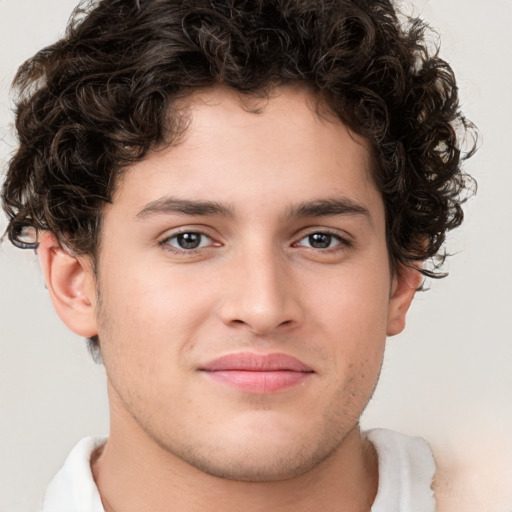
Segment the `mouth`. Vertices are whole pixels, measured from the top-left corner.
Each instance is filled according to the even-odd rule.
[[[315,374],[313,369],[301,361],[291,356],[279,353],[265,354],[259,354],[246,352],[225,355],[216,359],[199,368],[199,371],[209,378],[219,383],[238,389],[239,391],[257,394],[268,394],[283,391],[302,385]]]

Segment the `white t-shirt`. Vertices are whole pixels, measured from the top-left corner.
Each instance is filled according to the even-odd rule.
[[[432,487],[435,470],[434,458],[428,445],[422,438],[406,436],[386,429],[373,429],[365,434],[374,446],[378,456],[379,475],[378,492],[370,512],[435,512],[436,504]],[[61,469],[49,485],[40,512],[104,512],[99,493],[92,476],[90,465],[90,458],[93,451],[105,442],[106,438],[88,437],[81,440],[72,450]]]

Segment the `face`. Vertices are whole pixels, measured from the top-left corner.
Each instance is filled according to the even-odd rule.
[[[243,109],[238,96],[224,88],[204,91],[188,99],[192,121],[181,143],[154,153],[125,171],[113,201],[104,212],[98,281],[97,328],[110,387],[113,421],[121,417],[167,453],[213,475],[242,480],[274,480],[300,474],[339,452],[349,433],[354,431],[377,381],[394,304],[392,296],[396,284],[391,276],[386,244],[383,202],[371,178],[369,153],[366,144],[340,123],[318,116],[313,99],[304,89],[280,88],[271,99],[259,102],[260,114]]]

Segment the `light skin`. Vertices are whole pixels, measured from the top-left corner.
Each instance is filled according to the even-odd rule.
[[[224,87],[201,91],[186,100],[192,119],[181,143],[151,154],[125,171],[111,205],[105,206],[97,277],[88,257],[72,257],[48,234],[42,237],[39,253],[52,300],[61,318],[75,332],[86,337],[99,334],[107,376],[111,415],[110,439],[94,461],[93,472],[107,511],[182,510],[308,511],[315,510],[368,511],[377,489],[377,466],[372,448],[359,432],[358,421],[377,383],[387,337],[403,330],[407,310],[420,282],[420,273],[410,268],[391,273],[386,243],[384,205],[371,177],[371,161],[367,145],[340,122],[318,114],[312,94],[300,87],[281,87],[267,100],[250,100],[261,112],[256,114],[241,106],[240,96]],[[299,371],[211,371],[213,360],[240,355],[249,359],[292,357],[304,367]]]

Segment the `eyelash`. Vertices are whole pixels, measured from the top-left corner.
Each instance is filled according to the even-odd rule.
[[[202,250],[210,248],[213,246],[221,246],[221,244],[213,241],[212,237],[200,231],[188,230],[183,230],[165,238],[157,244],[165,249],[164,250],[177,254],[184,255],[193,255]],[[328,253],[347,250],[353,247],[352,241],[333,232],[327,229],[318,229],[310,232],[302,236],[298,241],[293,243],[291,247],[303,247],[308,250],[317,252]],[[211,241],[207,245],[201,247],[202,239],[199,247],[191,249],[174,247],[169,242],[181,235],[197,235],[204,239],[205,237]],[[299,245],[301,241],[316,235],[325,235],[339,242],[334,247],[318,248]]]
[[[342,250],[346,250],[353,247],[353,242],[337,233],[331,231],[327,229],[321,229],[317,230],[314,230],[308,233],[301,237],[299,241],[292,245],[297,246],[299,242],[303,240],[311,237],[315,235],[326,235],[334,239],[338,242],[334,247],[321,248],[307,247],[306,248],[314,251],[329,252],[334,252]]]
[[[185,230],[173,234],[160,241],[158,245],[164,248],[164,250],[178,254],[189,254],[191,255],[196,253],[199,251],[210,247],[213,240],[210,236],[200,231],[189,230]],[[180,236],[181,235],[198,235],[203,238],[205,237],[211,241],[207,246],[188,249],[184,248],[173,247],[170,243],[170,241]],[[216,245],[221,246],[217,243]]]

